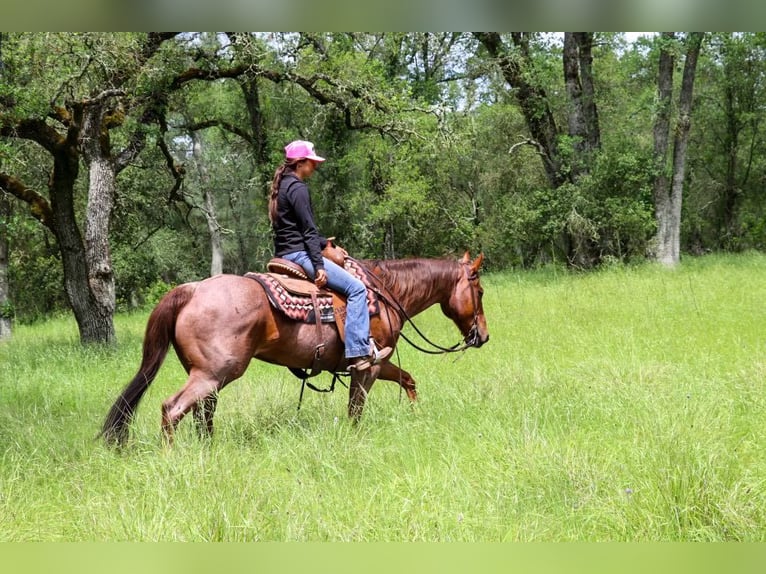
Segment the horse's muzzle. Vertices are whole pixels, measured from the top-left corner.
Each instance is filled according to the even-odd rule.
[[[474,347],[479,348],[489,340],[489,334],[483,337],[480,335],[478,326],[474,324],[469,331],[465,338],[465,342],[466,346]]]

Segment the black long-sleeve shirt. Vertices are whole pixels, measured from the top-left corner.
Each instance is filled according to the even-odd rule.
[[[316,271],[324,268],[321,251],[327,245],[327,239],[320,235],[315,224],[308,186],[302,180],[291,174],[287,174],[282,178],[277,199],[277,217],[273,225],[274,235],[274,251],[276,258],[298,251],[307,251]]]

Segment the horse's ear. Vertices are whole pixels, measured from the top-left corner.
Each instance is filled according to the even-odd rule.
[[[484,257],[483,253],[480,253],[480,254],[476,259],[471,265],[471,270],[473,274],[479,273],[478,272],[483,262]]]
[[[461,261],[461,263],[465,264],[469,264],[471,262],[470,255],[468,250],[466,250],[464,255]]]

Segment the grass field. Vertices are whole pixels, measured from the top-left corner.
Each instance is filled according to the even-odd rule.
[[[225,389],[219,402],[216,437],[208,443],[197,438],[190,417],[183,419],[174,449],[162,449],[159,431],[159,402],[179,388],[185,376],[172,352],[140,406],[132,430],[132,445],[124,452],[113,452],[94,439],[110,405],[137,369],[147,312],[117,316],[118,348],[82,349],[71,317],[17,328],[11,341],[0,344],[0,541],[685,541],[766,541],[766,255],[747,254],[686,259],[675,272],[649,265],[611,268],[584,276],[553,269],[485,275],[485,309],[492,338],[485,347],[455,356],[427,356],[401,342],[398,359],[419,383],[420,402],[412,409],[394,384],[379,381],[372,390],[362,422],[354,426],[345,419],[347,390],[340,386],[333,395],[307,392],[300,412],[296,410],[300,384],[288,371],[254,361],[245,376]],[[434,308],[417,321],[422,330],[445,345],[458,341],[457,330]]]

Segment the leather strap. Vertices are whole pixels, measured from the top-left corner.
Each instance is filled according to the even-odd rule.
[[[313,362],[309,376],[313,376],[317,374],[321,371],[321,362],[325,349],[325,343],[323,342],[318,344],[315,349]],[[318,339],[321,340],[322,335],[321,328],[321,318],[317,292],[312,292],[311,297],[314,308],[315,322]]]

